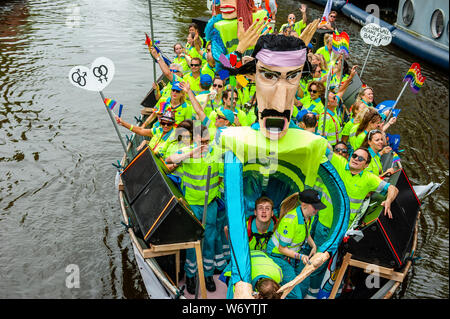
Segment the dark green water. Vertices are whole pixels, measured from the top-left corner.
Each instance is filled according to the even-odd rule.
[[[104,90],[105,96],[124,104],[123,118],[131,122],[140,111],[140,102],[151,87],[153,79],[152,63],[144,41],[144,32],[150,33],[148,2],[144,0],[48,1],[0,1],[0,291],[0,298],[145,298],[146,292],[135,263],[130,241],[122,225],[117,193],[114,186],[115,170],[111,164],[122,158],[122,149],[98,93],[80,90],[71,85],[67,78],[69,70],[76,65],[89,66],[97,57],[106,56],[114,62],[116,71],[113,82]],[[398,122],[389,132],[402,135],[403,164],[412,183],[444,182],[441,188],[423,203],[419,227],[418,255],[423,258],[412,270],[396,298],[448,298],[449,213],[449,139],[448,76],[440,70],[413,58],[392,45],[373,49],[364,77],[367,84],[374,87],[377,101],[395,99],[402,88],[402,78],[412,62],[420,62],[426,83],[417,96],[406,91],[399,104],[402,110]],[[171,46],[178,41],[185,42],[188,22],[194,17],[207,15],[206,1],[153,0],[154,30],[163,50],[172,56]],[[359,37],[359,26],[340,16],[336,25],[350,35],[351,64],[363,64],[368,48]],[[278,27],[290,11],[298,11],[299,2],[279,0]],[[66,280],[70,274],[69,264],[79,266],[80,288],[67,288]],[[322,9],[310,4],[307,15],[310,19],[320,17]]]

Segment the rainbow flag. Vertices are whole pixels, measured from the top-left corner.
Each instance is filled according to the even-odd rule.
[[[117,103],[116,101],[111,99],[105,98],[104,101],[105,105],[111,110],[114,108]]]
[[[417,93],[423,85],[426,78],[426,77],[422,76],[421,73],[421,69],[419,64],[417,63],[413,63],[407,73],[403,80],[403,82],[409,82],[411,90],[415,93]]]
[[[332,51],[338,54],[344,53],[344,54],[347,58],[349,54],[349,37],[347,33],[343,32],[340,33],[336,31],[333,33],[332,50]]]

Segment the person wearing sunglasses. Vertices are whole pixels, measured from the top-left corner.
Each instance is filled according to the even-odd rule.
[[[212,79],[210,75],[208,74],[201,74],[200,79],[200,84],[201,90],[196,96],[196,98],[207,115],[208,116],[213,110],[210,100],[211,91],[210,90],[212,86]],[[195,113],[193,117],[196,117]]]
[[[382,177],[389,176],[393,174],[395,170],[391,167],[384,171],[382,165],[381,160],[381,156],[390,152],[393,149],[389,146],[386,146],[386,142],[385,135],[381,130],[375,129],[376,130],[369,131],[361,147],[367,148],[371,154],[372,160],[370,164],[366,169],[376,175]]]
[[[336,28],[336,24],[337,12],[335,11],[330,11],[329,15],[328,13],[327,21],[325,24],[319,25],[318,29],[324,29],[334,31]]]
[[[336,154],[340,155],[346,159],[348,160],[349,156],[349,150],[347,144],[344,142],[340,141],[334,146],[333,150]]]
[[[216,197],[220,196],[219,187],[222,179],[220,175],[221,167],[222,163],[217,160],[215,148],[210,146],[210,135],[206,126],[201,125],[198,136],[194,128],[194,140],[199,142],[193,148],[173,154],[166,159],[166,163],[179,165],[183,168],[181,169],[182,191],[185,199],[190,206],[195,216],[201,221],[203,214],[205,201],[206,191],[208,191],[207,203],[206,222],[202,248],[203,264],[206,287],[208,291],[212,292],[216,290],[215,282],[213,278],[214,270],[215,246],[217,235],[217,219],[218,209]],[[191,248],[186,250],[186,262],[184,267],[186,278],[186,285],[187,291],[191,294],[195,294],[197,269],[195,249]],[[208,167],[211,167],[211,172],[209,184],[209,188],[206,190],[208,171]],[[193,98],[195,97],[190,90]]]
[[[197,94],[201,92],[200,79],[201,73],[202,59],[196,57],[191,59],[191,72],[183,76],[183,82],[189,82],[191,89],[195,92],[193,93]]]
[[[116,122],[120,125],[128,129],[133,133],[135,133],[138,135],[150,137],[150,141],[144,140],[137,148],[138,151],[142,149],[147,143],[153,152],[153,153],[159,156],[164,157],[165,154],[161,151],[164,149],[165,143],[171,142],[174,138],[174,132],[175,116],[173,112],[168,109],[159,119],[161,129],[147,129],[139,126],[135,126],[125,121],[117,116],[115,116]]]
[[[369,150],[364,148],[359,148],[354,151],[352,155],[348,160],[341,156],[327,149],[326,156],[330,161],[343,181],[349,199],[350,207],[350,216],[347,228],[351,226],[357,215],[360,212],[362,204],[369,193],[373,192],[378,193],[386,198],[381,204],[384,208],[384,214],[391,218],[396,218],[392,216],[391,205],[398,194],[398,190],[395,186],[388,183],[376,175],[366,170],[372,160]],[[319,179],[313,187],[321,193],[321,202],[326,205],[325,209],[319,211],[317,223],[313,237],[314,241],[319,248],[327,239],[332,225],[334,211],[330,194],[328,190]],[[308,297],[315,298],[321,286],[326,270],[326,263],[311,275],[308,292]]]
[[[325,92],[325,87],[322,82],[317,81],[313,81],[308,84],[307,89],[308,94],[306,95],[300,100],[302,104],[302,110],[306,110],[314,113],[318,118],[318,115],[324,112],[324,106],[322,100],[322,98]]]
[[[190,103],[186,102],[185,94],[182,90],[180,86],[179,87],[180,82],[174,82],[171,86],[171,90],[170,97],[165,100],[166,108],[170,108],[174,112],[175,116],[175,120],[176,124],[177,124],[184,120],[192,118],[192,110],[190,106]]]
[[[290,27],[290,31],[295,31],[299,36],[305,27],[306,27],[307,23],[307,17],[306,10],[307,12],[307,7],[305,4],[301,4],[300,8],[299,9],[302,15],[302,20],[296,22],[296,17],[294,13],[291,13],[288,15],[287,22],[281,26],[280,31],[284,33],[285,29],[289,27]],[[288,36],[289,34],[285,35]]]
[[[193,122],[190,118],[179,123],[176,127],[173,140],[168,141],[168,143],[165,143],[164,147],[161,152],[165,155],[165,159],[166,164],[170,171],[173,175],[181,177],[182,173],[182,168],[180,165],[172,163],[168,163],[166,159],[173,154],[185,152],[193,147]]]

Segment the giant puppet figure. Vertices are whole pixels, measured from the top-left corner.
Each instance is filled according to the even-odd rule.
[[[251,284],[250,255],[245,220],[246,212],[254,210],[254,201],[262,195],[272,198],[275,207],[279,208],[282,201],[289,196],[306,188],[312,188],[318,176],[322,179],[331,195],[335,214],[328,239],[318,250],[299,276],[306,277],[323,264],[336,250],[345,233],[348,223],[349,200],[342,181],[334,168],[327,159],[327,141],[321,137],[300,129],[291,122],[294,100],[306,58],[306,47],[320,22],[316,20],[305,29],[300,38],[269,34],[261,36],[255,40],[245,41],[261,31],[261,24],[255,24],[246,31],[239,44],[239,51],[254,44],[254,49],[251,57],[244,56],[242,67],[230,71],[231,74],[244,74],[255,81],[258,113],[258,121],[250,127],[233,127],[223,131],[221,138],[221,146],[225,157],[224,172],[225,199],[228,215],[231,255],[231,278],[227,298],[251,298],[252,288]],[[298,277],[280,288],[285,295],[303,279]]]
[[[216,63],[216,71],[222,70],[222,64],[219,58],[222,54],[226,56],[235,51],[239,43],[239,37],[242,29],[238,27],[238,21],[243,27],[244,31],[248,29],[256,20],[268,22],[263,26],[267,27],[269,22],[268,14],[266,10],[259,9],[254,6],[254,0],[220,0],[219,14],[214,15],[209,21],[205,29],[205,36],[207,41],[211,41],[211,51]],[[247,48],[245,53],[250,55],[253,48],[252,46]],[[270,26],[267,31],[271,30]]]

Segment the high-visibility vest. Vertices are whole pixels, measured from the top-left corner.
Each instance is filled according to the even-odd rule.
[[[328,51],[328,47],[326,45],[322,47],[316,50],[318,51],[314,52],[317,54],[322,54],[324,57],[327,64],[329,64],[331,60],[331,52]]]
[[[161,156],[165,156],[161,152],[164,148],[165,144],[170,142],[174,139],[175,131],[173,128],[168,132],[164,134],[162,130],[155,130],[154,129],[155,133],[148,143],[149,144],[149,148],[156,154]]]
[[[190,205],[204,205],[205,199],[205,194],[207,183],[208,166],[211,166],[211,172],[208,199],[208,204],[218,196],[219,190],[219,162],[215,157],[215,153],[212,148],[204,157],[198,158],[189,158],[183,161],[183,175],[182,177],[183,193],[186,200]]]
[[[303,105],[302,109],[306,109],[311,112],[315,113],[317,115],[322,114],[324,111],[324,106],[320,98],[320,97],[314,100],[312,100],[309,94],[300,99]]]
[[[193,77],[192,72],[184,75],[182,81],[187,82],[185,81],[189,82],[191,90],[193,91],[196,96],[200,91],[201,93],[200,80],[201,74],[196,78]]]
[[[266,252],[275,256],[282,255],[279,250],[280,245],[294,252],[299,252],[305,243],[310,232],[311,228],[311,222],[306,223],[302,213],[301,206],[298,206],[290,211],[281,219],[277,228],[274,232],[267,246]]]
[[[264,278],[269,278],[273,280],[278,283],[282,282],[283,274],[281,267],[276,264],[267,254],[262,251],[258,250],[250,250],[251,277],[251,283],[254,288],[259,279]],[[226,277],[230,277],[231,275],[230,265],[228,265],[226,270],[223,275]]]
[[[341,140],[342,132],[342,127],[340,117],[336,113],[331,111],[332,110],[327,110],[325,125],[325,136],[326,138],[332,146]],[[322,113],[319,118],[318,127],[318,131],[321,135],[323,131],[323,124],[325,116],[325,113]]]
[[[383,169],[379,153],[376,153],[369,145],[368,149],[370,153],[371,157],[371,161],[369,165],[365,170],[366,170],[378,176],[382,174],[383,174]]]
[[[368,133],[368,132],[364,130],[360,134],[356,136],[356,131],[358,130],[359,124],[355,124],[350,131],[349,136],[349,140],[348,140],[353,150],[355,150],[359,148],[362,144],[363,143],[365,138]]]
[[[256,225],[256,220],[255,215],[251,215],[247,221],[247,234],[249,238],[249,246],[251,250],[259,250],[266,251],[267,244],[271,237],[273,233],[273,228],[276,222],[276,217],[272,215],[272,217],[269,227],[266,232],[262,234],[258,232]]]
[[[306,26],[306,24],[303,20],[299,20],[301,21],[298,21],[294,24],[292,29],[291,30],[295,31],[300,37],[301,33]],[[288,28],[288,23],[284,24],[283,24],[280,29],[282,32],[287,26]]]

